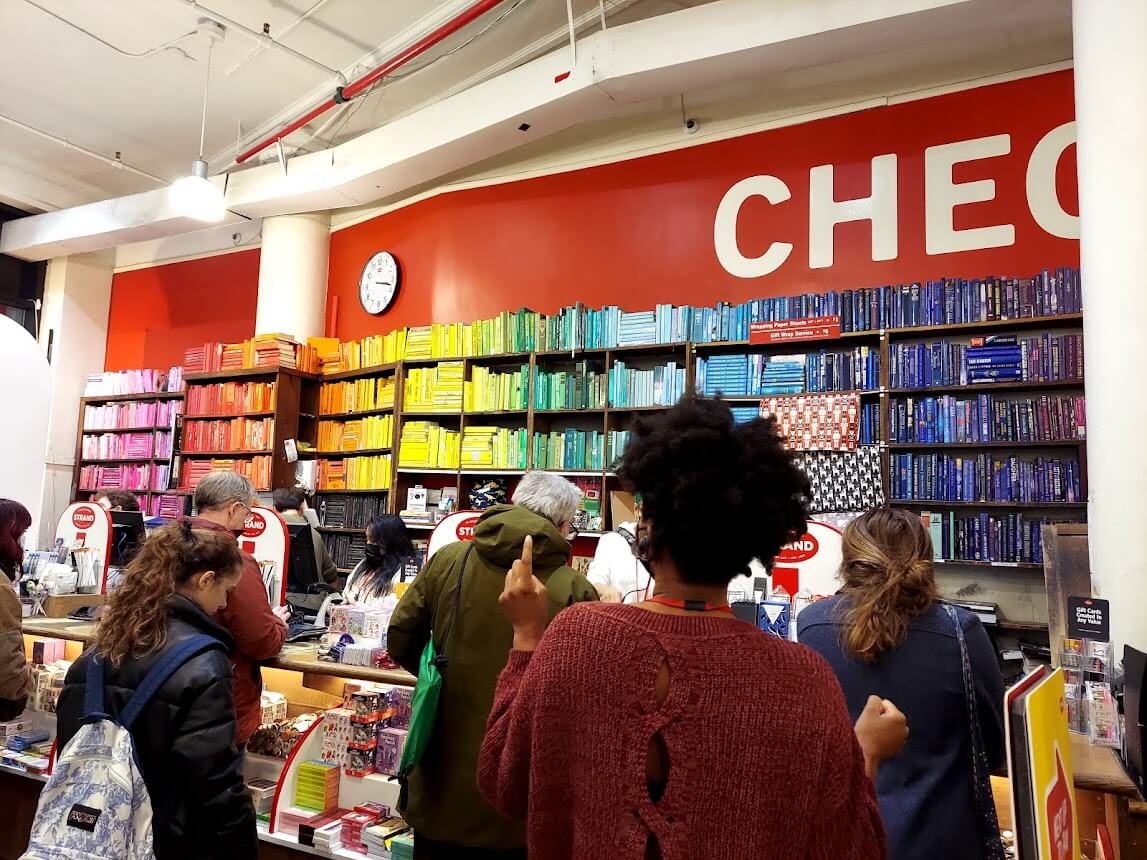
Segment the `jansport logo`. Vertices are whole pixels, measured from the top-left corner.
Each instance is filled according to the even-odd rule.
[[[776,559],[777,563],[794,564],[809,560],[815,556],[819,549],[819,544],[816,538],[810,533],[806,533],[802,538],[782,548]]]
[[[464,541],[473,540],[475,527],[478,523],[479,517],[475,516],[466,519],[460,522],[456,528],[456,534],[458,539]]]
[[[94,832],[97,823],[102,811],[79,804],[74,804],[70,810],[66,820],[67,826],[84,830],[88,832]]]
[[[86,530],[92,527],[96,521],[95,512],[91,507],[82,507],[76,509],[72,515],[72,522],[74,527],[79,530]]]
[[[267,526],[266,521],[263,515],[257,512],[252,511],[248,515],[245,521],[243,536],[250,538],[257,538],[265,531]]]

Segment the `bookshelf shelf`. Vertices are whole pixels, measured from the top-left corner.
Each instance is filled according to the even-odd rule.
[[[460,474],[476,476],[488,475],[505,476],[519,476],[524,475],[526,470],[522,469],[481,468],[462,468]]]
[[[657,406],[611,406],[606,409],[606,413],[636,413],[659,412],[667,411],[671,406],[655,405]]]
[[[404,524],[407,529],[421,530],[428,531],[432,531],[437,527],[437,523],[433,524],[404,522]]]
[[[300,451],[300,456],[304,453],[312,455],[318,459],[341,459],[351,457],[391,453],[391,447],[380,447],[378,448],[370,448],[351,451],[333,451],[311,450],[306,452]]]
[[[893,498],[888,501],[893,505],[928,508],[932,507],[989,508],[1031,509],[1086,509],[1086,502],[1010,502],[919,500]]]
[[[316,495],[321,494],[373,494],[378,495],[390,493],[390,488],[347,489],[318,488],[315,492]]]
[[[408,411],[402,410],[401,417],[404,419],[410,418],[421,419],[440,419],[444,418],[455,419],[461,418],[462,414],[460,411],[438,411],[421,409]]]
[[[572,408],[550,409],[532,409],[532,415],[588,415],[603,414],[607,411],[605,407],[594,407],[590,408]]]
[[[353,420],[365,417],[376,415],[392,413],[396,410],[391,406],[356,412],[333,413],[325,414],[321,413],[314,416],[319,420]]]
[[[185,392],[179,392],[153,392],[133,394],[107,395],[97,395],[85,396],[81,398],[81,405],[91,404],[125,402],[132,401],[172,400],[185,398]]]
[[[179,453],[185,457],[191,457],[195,458],[202,457],[218,458],[222,459],[266,455],[270,455],[275,452],[270,449],[260,449],[258,450],[223,450],[193,451],[183,450]]]
[[[183,415],[185,420],[223,420],[240,417],[273,417],[276,413],[272,410],[263,410],[261,411],[249,411],[222,413],[192,414]]]
[[[320,382],[330,382],[368,377],[394,372],[399,368],[399,362],[385,364],[348,370],[329,374],[323,374],[318,377]]]
[[[997,629],[1020,632],[1026,632],[1049,633],[1049,624],[1038,622],[1026,622],[1010,621],[1003,619],[999,619],[995,622],[988,623],[984,626],[999,628]]]
[[[336,527],[326,526],[319,526],[318,531],[326,533],[347,534],[365,534],[365,527],[361,528]]]
[[[163,426],[147,426],[127,427],[105,428],[99,429],[85,428],[81,431],[85,435],[100,435],[112,433],[143,432],[166,431],[170,431],[171,427],[168,424]]]
[[[754,343],[747,340],[702,342],[690,343],[691,350],[695,353],[707,353],[712,354],[726,352],[766,352],[777,351],[785,353],[826,350],[831,352],[835,344],[842,350],[851,350],[855,344],[869,341],[874,343],[880,341],[881,333],[878,329],[853,332],[842,332],[839,337],[827,338],[819,338],[795,341],[768,343]]]
[[[886,334],[893,337],[907,337],[966,332],[993,331],[1002,330],[1065,327],[1077,327],[1082,324],[1083,315],[1079,313],[1032,317],[1003,320],[993,320],[925,326],[917,326],[890,328],[885,330]]]
[[[965,567],[990,568],[1005,568],[1043,570],[1042,563],[1027,562],[981,561],[957,559],[935,559],[932,563],[937,564]]]
[[[478,356],[466,356],[461,359],[469,365],[486,365],[517,364],[528,363],[531,353],[526,352],[501,353]]]
[[[79,462],[83,463],[98,464],[103,464],[108,463],[112,464],[123,463],[143,463],[166,462],[172,458],[169,456],[153,457],[131,458],[127,457],[117,458],[80,458]]]
[[[313,380],[320,379],[317,374],[309,373],[292,368],[286,368],[275,366],[262,366],[251,368],[240,368],[190,373],[183,374],[185,383],[191,384],[221,380],[229,380],[252,377],[262,377],[284,375],[297,377],[302,379]]]
[[[998,449],[1021,448],[1076,448],[1086,445],[1086,440],[1048,440],[1046,441],[1000,441],[966,442],[888,443],[884,446],[891,450],[929,450],[993,448]]]
[[[607,355],[619,354],[623,357],[647,355],[654,355],[658,356],[674,352],[685,352],[688,348],[688,342],[680,341],[680,342],[640,344],[610,347],[606,349]]]
[[[529,409],[510,409],[508,410],[485,410],[469,411],[462,413],[467,417],[504,416],[525,416],[529,414]]]
[[[455,468],[444,468],[426,467],[426,468],[406,466],[399,466],[397,472],[405,474],[446,474],[455,475],[459,473],[459,469]]]
[[[1083,388],[1084,382],[1081,378],[1070,380],[1057,380],[971,383],[962,385],[932,386],[925,388],[886,388],[884,393],[896,396],[925,396],[937,393],[984,392],[997,391],[1021,391],[1066,388]]]

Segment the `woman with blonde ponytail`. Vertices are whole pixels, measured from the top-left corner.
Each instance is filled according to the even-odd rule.
[[[900,754],[882,764],[875,784],[887,834],[890,860],[989,860],[996,852],[988,850],[996,820],[984,795],[985,768],[973,764],[978,751],[989,768],[1000,766],[1004,761],[1003,682],[994,648],[976,615],[938,602],[932,562],[933,552],[930,536],[918,515],[901,509],[877,508],[850,522],[843,535],[842,588],[835,597],[813,604],[798,616],[798,641],[823,655],[838,677],[854,720],[871,694],[894,701],[907,717],[910,735]]]
[[[150,699],[129,728],[142,777],[152,804],[154,853],[159,860],[256,857],[257,847],[254,810],[245,789],[241,756],[234,743],[236,723],[229,652],[234,645],[230,634],[213,620],[238,581],[243,560],[231,534],[195,528],[187,521],[154,530],[127,568],[101,617],[94,644],[70,667],[58,705],[58,746],[63,751],[85,719],[85,688],[94,660],[102,666],[104,712],[114,720],[153,667],[169,654],[177,668]],[[182,644],[188,651],[172,654]]]

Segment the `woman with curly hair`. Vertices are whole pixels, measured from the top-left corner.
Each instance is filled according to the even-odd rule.
[[[857,713],[871,692],[894,699],[906,714],[913,731],[901,754],[880,770],[876,787],[888,836],[890,859],[970,860],[1002,855],[987,775],[1004,761],[1003,681],[992,643],[975,614],[937,602],[931,538],[918,515],[900,509],[878,508],[850,522],[843,534],[842,589],[835,598],[812,605],[798,616],[799,641],[826,657],[841,683],[851,712]],[[980,735],[982,755],[974,767],[973,731]]]
[[[154,530],[128,567],[100,619],[94,644],[68,671],[58,705],[58,744],[62,751],[84,720],[85,681],[96,655],[103,664],[105,713],[115,719],[151,668],[177,645],[200,633],[216,639],[219,645],[189,659],[162,685],[133,724],[131,734],[141,774],[152,803],[154,852],[157,859],[256,857],[257,847],[254,811],[244,785],[241,756],[234,744],[235,723],[229,633],[213,620],[239,579],[242,562],[238,546],[230,533],[195,529],[187,521]]]
[[[479,784],[489,801],[505,815],[527,820],[529,856],[552,860],[598,856],[619,860],[687,860],[773,857],[872,860],[884,857],[884,839],[873,787],[838,683],[823,658],[735,619],[727,602],[727,584],[756,558],[770,561],[782,547],[805,532],[810,485],[786,451],[771,419],[736,424],[726,403],[691,396],[661,416],[636,421],[618,473],[639,495],[636,549],[655,577],[654,593],[638,605],[581,604],[565,610],[545,629],[546,587],[533,576],[530,544],[508,575],[501,601],[514,626],[513,650],[501,676],[479,763]],[[877,699],[856,732],[896,721]],[[873,746],[868,768],[897,745]]]

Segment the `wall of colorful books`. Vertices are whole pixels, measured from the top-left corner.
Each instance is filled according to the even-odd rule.
[[[549,316],[524,309],[485,320],[400,329],[350,342],[318,337],[302,345],[276,334],[234,344],[208,343],[187,351],[184,365],[165,376],[105,374],[90,383],[116,392],[87,398],[77,454],[77,496],[114,484],[144,491],[149,511],[167,514],[183,509],[198,480],[211,469],[236,468],[264,491],[300,480],[316,492],[325,536],[340,567],[348,570],[363,555],[361,528],[378,511],[402,512],[413,529],[431,529],[438,518],[478,497],[507,498],[524,470],[543,467],[583,483],[588,499],[579,524],[590,536],[610,528],[609,492],[621,488],[613,467],[638,417],[665,409],[690,390],[726,398],[739,421],[776,413],[812,482],[817,514],[854,512],[885,502],[917,509],[930,525],[937,558],[977,566],[1040,567],[1040,524],[1084,517],[1086,492],[1086,424],[1078,270],[1063,267],[1019,278],[951,279],[696,307],[661,305],[647,311],[571,306]]]

